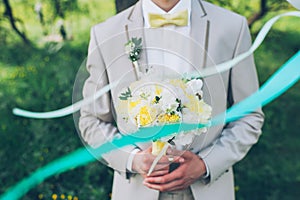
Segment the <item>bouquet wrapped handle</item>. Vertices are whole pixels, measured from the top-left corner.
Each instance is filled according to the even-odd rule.
[[[147,174],[149,176],[153,171],[155,167],[158,162],[162,157],[163,156],[165,155],[167,150],[169,146],[169,143],[167,142],[162,142],[164,143],[162,147],[162,148],[154,160]],[[162,145],[161,143],[160,145]]]

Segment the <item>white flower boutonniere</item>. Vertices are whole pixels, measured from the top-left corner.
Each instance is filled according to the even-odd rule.
[[[139,80],[140,76],[140,71],[138,63],[138,61],[140,58],[140,54],[142,50],[142,38],[132,38],[132,39],[128,41],[125,45],[125,51],[127,55],[128,53],[128,58],[132,61],[135,71],[136,75]]]

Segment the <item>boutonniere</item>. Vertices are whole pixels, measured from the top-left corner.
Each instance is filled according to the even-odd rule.
[[[138,79],[140,78],[140,71],[138,63],[138,61],[140,58],[140,54],[142,50],[142,38],[132,38],[132,39],[128,41],[125,45],[125,51],[127,55],[128,53],[128,58],[132,61],[135,72]]]

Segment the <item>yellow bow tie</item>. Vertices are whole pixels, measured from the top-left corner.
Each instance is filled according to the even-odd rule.
[[[149,18],[149,21],[151,28],[157,28],[166,25],[171,25],[184,26],[188,25],[188,11],[186,10],[171,14],[154,14],[150,13],[148,14]]]

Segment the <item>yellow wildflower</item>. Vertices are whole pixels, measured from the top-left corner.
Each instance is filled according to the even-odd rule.
[[[52,199],[55,200],[56,200],[58,196],[56,195],[58,194],[52,194]]]

